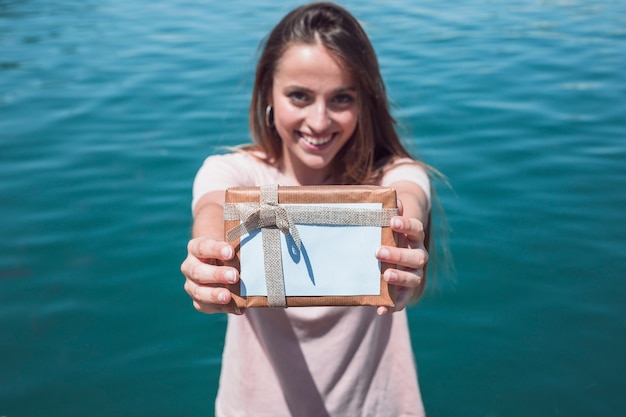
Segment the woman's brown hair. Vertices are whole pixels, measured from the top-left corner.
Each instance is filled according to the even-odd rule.
[[[250,110],[250,129],[256,146],[251,149],[259,149],[264,152],[268,161],[279,164],[282,157],[282,144],[271,123],[267,123],[266,109],[273,85],[273,79],[278,62],[286,49],[292,44],[315,44],[319,42],[337,57],[338,61],[352,76],[358,96],[359,114],[356,129],[352,137],[335,158],[333,165],[334,181],[340,184],[360,184],[375,183],[381,178],[385,166],[396,157],[411,157],[401,143],[395,128],[395,122],[390,113],[385,89],[375,52],[364,30],[358,22],[348,11],[333,3],[319,2],[302,6],[289,13],[276,25],[267,38],[257,65]]]

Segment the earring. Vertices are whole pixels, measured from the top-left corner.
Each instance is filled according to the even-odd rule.
[[[274,128],[274,124],[272,116],[272,112],[273,110],[271,105],[269,105],[266,107],[265,114],[265,118],[266,126],[270,128]]]

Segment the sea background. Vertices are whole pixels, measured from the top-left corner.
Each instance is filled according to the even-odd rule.
[[[180,270],[191,226],[191,182],[203,159],[221,148],[248,141],[247,111],[258,42],[286,12],[300,3],[291,1],[0,0],[0,417],[135,416],[212,416],[226,317],[198,314],[184,291]],[[448,222],[438,213],[435,231],[440,238],[438,272],[420,303],[408,310],[424,403],[429,416],[626,416],[626,27],[626,1],[481,1],[341,1],[363,22],[377,52],[397,120],[409,149],[448,178],[434,183]],[[446,268],[446,247],[453,255]]]

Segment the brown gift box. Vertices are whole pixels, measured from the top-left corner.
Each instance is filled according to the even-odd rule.
[[[396,191],[390,188],[377,186],[353,186],[340,185],[336,186],[282,186],[277,188],[278,196],[278,205],[315,205],[339,203],[382,203],[382,210],[376,210],[394,214],[397,210]],[[291,296],[287,295],[284,299],[287,304],[282,307],[309,306],[393,306],[395,297],[394,287],[387,284],[383,277],[384,271],[393,265],[382,262],[379,268],[372,272],[380,282],[380,290],[378,295],[353,295]],[[240,206],[244,203],[254,203],[259,204],[261,200],[261,187],[237,187],[226,190],[225,209]],[[269,307],[268,296],[242,296],[241,286],[239,282],[235,284],[226,286],[232,293],[235,304],[239,307]],[[241,258],[240,237],[231,235],[231,242],[235,248],[236,253],[233,259],[224,264],[237,268],[241,272],[241,262],[247,262]],[[395,237],[387,220],[385,226],[380,226],[381,232],[381,245],[396,246]],[[243,219],[232,219],[231,215],[225,217],[225,235],[231,230],[241,225]],[[342,279],[341,259],[330,259],[329,262],[337,262],[337,279]],[[280,258],[280,239],[277,245],[272,245],[268,251],[278,252]],[[315,247],[307,247],[307,252],[315,252]],[[269,253],[264,252],[266,264]],[[283,263],[291,260],[282,259]]]

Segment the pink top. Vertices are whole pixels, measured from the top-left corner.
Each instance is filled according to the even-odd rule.
[[[405,311],[383,316],[376,315],[376,307],[301,307],[285,309],[247,309],[243,316],[229,315],[216,408],[216,417],[250,416],[263,417],[296,416],[300,417],[347,416],[423,416],[424,412],[418,382]],[[238,186],[258,186],[266,184],[295,185],[274,167],[263,163],[243,152],[208,157],[196,176],[193,188],[193,206],[207,192]],[[422,187],[430,199],[429,177],[420,166],[405,164],[393,168],[385,175],[380,185],[390,185],[396,181],[407,180],[415,182]]]

